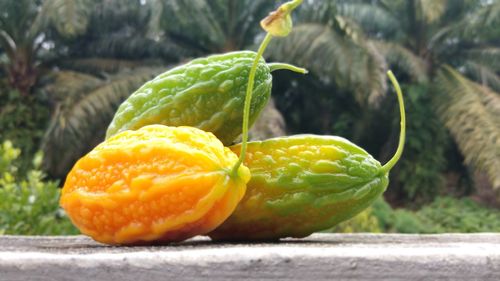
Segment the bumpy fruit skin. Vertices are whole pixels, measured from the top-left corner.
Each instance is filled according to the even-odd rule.
[[[388,175],[380,171],[381,164],[362,149],[345,139],[332,136],[300,135],[291,137],[284,137],[249,143],[245,164],[250,169],[252,177],[247,187],[247,192],[232,215],[219,227],[208,235],[215,240],[273,240],[286,237],[305,237],[314,232],[326,229],[354,216],[370,205],[374,200],[384,192],[388,184]],[[230,147],[235,153],[239,153],[240,145]]]
[[[180,241],[196,235],[208,233],[224,221],[231,213],[244,194],[250,176],[248,168],[241,166],[236,177],[230,177],[229,172],[238,157],[211,134],[192,127],[170,127],[159,125],[150,125],[135,131],[125,131],[108,139],[78,161],[68,175],[62,191],[60,202],[74,224],[85,234],[100,242],[111,244],[141,244]]]
[[[196,59],[166,72],[158,76],[144,85],[123,102],[120,106],[107,130],[107,138],[119,132],[131,129],[135,129],[152,124],[161,124],[171,126],[192,126],[212,133],[226,145],[231,144],[242,131],[243,108],[249,73],[256,53],[249,51],[239,51]],[[271,71],[262,58],[257,67],[249,120],[251,125],[267,103],[270,96],[272,81]]]

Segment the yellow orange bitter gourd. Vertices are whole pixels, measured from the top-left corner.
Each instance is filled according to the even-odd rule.
[[[135,131],[125,131],[114,136],[99,145],[88,154],[79,160],[68,175],[66,182],[62,191],[61,204],[75,225],[85,234],[100,242],[111,244],[137,244],[179,241],[211,231],[228,217],[244,194],[250,175],[248,168],[240,166],[235,174],[229,173],[238,159],[236,155],[223,145],[214,135],[192,127],[169,127],[161,125],[150,125]]]

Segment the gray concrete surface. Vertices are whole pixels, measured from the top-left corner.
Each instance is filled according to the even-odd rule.
[[[255,280],[496,280],[500,280],[500,234],[475,234],[471,235],[455,234],[446,235],[352,234],[317,234],[304,239],[289,239],[273,243],[214,243],[202,237],[173,245],[149,247],[113,247],[99,244],[83,236],[63,237],[40,237],[0,236],[0,280],[126,280]]]

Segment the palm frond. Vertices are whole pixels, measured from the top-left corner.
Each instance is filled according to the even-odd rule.
[[[368,78],[368,89],[370,89],[370,92],[368,96],[368,104],[378,108],[380,102],[385,95],[387,90],[387,82],[386,84],[387,76],[386,78],[387,65],[386,61],[382,53],[375,46],[372,42],[368,41],[364,41],[360,44],[367,52],[368,58],[366,62],[367,66],[364,70],[365,72],[364,76]]]
[[[337,11],[339,15],[352,19],[360,25],[366,33],[372,34],[376,36],[382,36],[386,37],[392,35],[401,30],[400,22],[388,11],[382,8],[381,6],[363,3],[344,3],[337,6]]]
[[[58,32],[58,33],[64,37],[72,38],[76,36],[81,35],[86,31],[89,21],[91,1],[87,0],[45,0],[31,28],[31,33],[36,34],[41,31],[49,25],[52,25]]]
[[[388,64],[396,67],[401,70],[402,70],[414,80],[420,83],[425,83],[427,80],[427,67],[425,63],[422,58],[418,56],[411,51],[400,44],[393,43],[385,41],[373,41],[378,50],[383,54]]]
[[[478,91],[480,92],[480,96],[481,100],[485,107],[489,112],[492,117],[494,122],[496,123],[497,129],[500,129],[500,96],[495,92],[490,89],[490,88],[478,85]]]
[[[480,11],[477,16],[481,22],[482,26],[494,26],[498,27],[498,23],[500,22],[500,1],[491,1],[489,4],[485,5],[485,7],[481,10]]]
[[[487,66],[491,69],[497,72],[500,72],[500,48],[496,47],[486,47],[482,48],[476,48],[470,49],[464,52],[464,54],[468,60],[474,61],[483,65]]]
[[[46,86],[42,89],[50,96],[51,100],[57,103],[63,102],[72,103],[80,98],[82,94],[90,91],[102,84],[102,80],[92,75],[71,71],[56,71],[58,72],[53,72],[43,80],[49,80],[45,82]]]
[[[203,53],[210,53],[240,49],[252,44],[255,37],[261,31],[259,22],[267,13],[271,11],[276,1],[262,0],[200,0],[196,1],[182,0],[163,0],[163,12],[161,25],[167,37],[194,47]],[[194,18],[198,19],[195,21],[191,20]]]
[[[78,43],[80,48],[73,48],[74,52],[73,56],[80,57],[86,57],[91,56],[105,58],[136,59],[155,58],[162,58],[168,61],[178,61],[179,57],[191,57],[200,54],[197,50],[189,46],[180,45],[176,42],[168,39],[158,41],[146,38],[142,36],[123,36],[123,34],[118,34],[114,36],[109,36],[86,42]]]
[[[160,0],[152,0],[148,2],[150,10],[150,15],[149,20],[147,26],[147,32],[146,37],[150,39],[156,39],[157,36],[161,36],[162,35],[161,26],[161,19],[163,12],[163,6]]]
[[[423,18],[429,23],[431,23],[435,21],[441,17],[446,11],[447,6],[449,1],[447,0],[420,0],[419,3]]]
[[[276,1],[262,0],[241,0],[237,1],[229,0],[220,0],[216,1],[212,0],[207,2],[215,16],[224,33],[225,39],[222,46],[223,50],[235,50],[244,48],[254,43],[255,36],[262,31],[258,22],[267,15],[275,7],[273,7]]]
[[[385,94],[386,87],[385,70],[385,64],[372,53],[378,51],[365,45],[363,41],[356,43],[350,37],[339,34],[327,26],[319,24],[302,24],[295,27],[291,34],[287,37],[273,41],[268,54],[273,59],[287,61],[307,68],[326,84],[333,84],[340,88],[350,91],[354,94],[356,100],[362,105],[377,105],[369,102]]]
[[[500,1],[495,1],[484,5],[475,11],[469,14],[459,21],[451,25],[449,29],[446,33],[442,34],[440,40],[444,41],[458,37],[465,41],[466,40],[472,43],[493,41],[497,40],[500,33],[498,27],[500,24]]]
[[[125,70],[131,70],[137,68],[147,66],[157,65],[160,63],[157,61],[153,61],[149,62],[145,60],[126,60],[122,59],[102,58],[84,58],[80,59],[69,59],[60,61],[56,64],[62,68],[71,70],[95,75],[100,73],[113,74]]]
[[[206,0],[193,1],[189,0],[163,0],[164,9],[163,7],[162,25],[165,31],[170,35],[187,41],[194,45],[198,46],[198,48],[207,52],[212,52],[215,50],[221,49],[221,45],[225,42],[224,28],[220,25],[218,21]]]
[[[465,158],[465,162],[469,165],[478,170],[486,172],[500,199],[500,175],[497,168],[500,167],[500,98],[495,94],[483,87],[469,80],[452,68],[448,66],[443,66],[439,71],[436,80],[437,90],[440,92],[436,96],[436,104],[438,104],[438,112],[443,121],[452,134]]]
[[[333,19],[338,15],[336,1],[319,1],[311,2],[305,1],[305,3],[298,9],[296,14],[298,19],[298,22],[303,23],[319,23],[327,25],[334,25]]]
[[[0,30],[5,32],[15,42],[19,44],[31,42],[34,37],[29,32],[31,26],[34,18],[37,16],[39,3],[37,1],[23,0],[17,1],[0,1]]]
[[[464,66],[466,74],[478,83],[484,86],[488,87],[497,92],[500,92],[500,76],[492,70],[484,65],[476,63],[472,61],[467,61]]]
[[[69,102],[65,101],[58,107],[53,116],[42,142],[42,149],[45,155],[43,165],[45,170],[54,176],[64,177],[76,160],[87,152],[104,139],[105,131],[120,103],[141,85],[148,80],[162,71],[164,71],[157,68],[146,68],[128,72],[120,73],[110,79],[109,83],[104,83],[98,87],[88,92],[81,94],[82,98]],[[65,153],[60,153],[60,151],[65,151]]]
[[[137,34],[141,34],[145,37],[148,32],[148,28],[157,28],[150,25],[155,23],[154,22],[155,13],[160,11],[155,11],[157,8],[156,3],[151,0],[145,0],[141,1],[133,0],[108,0],[104,1],[100,0],[89,0],[93,2],[89,25],[89,33],[94,36],[106,36],[117,32],[121,32],[125,35],[130,36]]]
[[[55,48],[52,52],[66,57],[87,58],[98,57],[105,58],[134,59],[163,59],[169,61],[178,61],[179,57],[190,57],[198,54],[190,46],[181,44],[170,38],[164,38],[158,21],[162,20],[163,6],[160,0],[139,1],[135,0],[109,0],[103,1],[87,0],[93,3],[89,5],[90,13],[87,31],[81,36],[67,40],[51,33],[57,43]]]

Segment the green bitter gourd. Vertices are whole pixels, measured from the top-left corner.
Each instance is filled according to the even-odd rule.
[[[248,51],[225,53],[196,59],[168,71],[146,83],[121,104],[107,130],[106,138],[126,130],[134,130],[150,124],[159,124],[171,126],[192,126],[213,133],[226,145],[230,144],[242,133],[241,122],[249,71],[256,56],[256,52]],[[255,82],[250,109],[249,123],[252,124],[267,103],[271,92],[272,80],[271,72],[278,69],[287,69],[298,72],[305,73],[304,69],[281,63],[267,63],[260,58],[256,69]]]
[[[330,228],[335,225],[356,215],[367,207],[386,190],[389,182],[388,173],[399,159],[403,151],[405,135],[405,121],[404,106],[401,89],[390,71],[388,74],[395,86],[398,97],[401,115],[401,131],[398,149],[392,159],[383,166],[364,150],[346,139],[334,136],[302,135],[278,138],[248,143],[244,164],[250,169],[252,176],[245,195],[232,215],[220,226],[208,235],[215,240],[272,240],[287,237],[305,237],[314,232]],[[237,153],[241,151],[241,144],[230,148]]]

